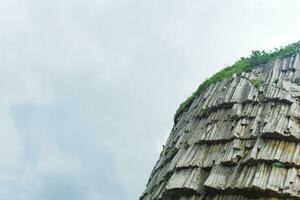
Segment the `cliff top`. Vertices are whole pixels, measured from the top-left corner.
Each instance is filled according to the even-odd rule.
[[[297,42],[284,47],[276,48],[272,51],[267,52],[265,51],[253,51],[249,57],[245,58],[243,57],[234,64],[223,69],[204,81],[191,96],[186,99],[183,103],[181,103],[175,114],[174,119],[175,123],[180,115],[187,110],[188,110],[194,99],[198,96],[207,88],[212,84],[222,80],[235,74],[239,75],[243,72],[248,71],[257,66],[263,66],[268,62],[275,59],[282,58],[294,55],[300,53],[300,41]]]

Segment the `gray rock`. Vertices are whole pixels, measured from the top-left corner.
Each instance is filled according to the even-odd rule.
[[[242,200],[259,199],[264,200],[273,199],[300,199],[300,57],[298,55],[272,61],[263,67],[256,68],[249,72],[244,72],[239,76],[235,75],[210,86],[194,100],[188,110],[181,114],[176,122],[160,156],[152,172],[146,188],[140,200],[154,200],[158,199],[165,200]],[[255,87],[251,82],[252,77],[258,78],[263,82],[259,88]]]

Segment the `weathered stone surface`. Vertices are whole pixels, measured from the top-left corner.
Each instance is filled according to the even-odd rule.
[[[255,68],[251,71],[230,77],[210,86],[195,99],[189,109],[178,117],[164,148],[152,172],[146,189],[140,199],[145,200],[165,199],[170,200],[242,200],[259,199],[263,200],[280,199],[300,199],[300,57],[297,55],[269,62],[266,66]],[[262,84],[258,87],[253,85],[251,79],[260,79]]]

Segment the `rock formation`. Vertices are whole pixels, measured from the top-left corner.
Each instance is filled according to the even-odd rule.
[[[152,172],[145,191],[140,199],[145,200],[215,200],[280,199],[300,199],[300,68],[300,58],[298,54],[284,58],[274,59],[263,65],[255,67],[250,71],[224,79],[210,86],[192,101],[191,106],[176,119],[174,127]]]

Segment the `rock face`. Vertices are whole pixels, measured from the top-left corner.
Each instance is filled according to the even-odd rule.
[[[140,199],[145,200],[229,200],[234,199],[238,200],[257,199],[300,199],[300,58],[298,54],[290,57],[274,60],[263,66],[254,67],[252,71],[233,76],[212,85],[195,99],[189,109],[176,119],[174,127],[152,172],[145,191]]]

